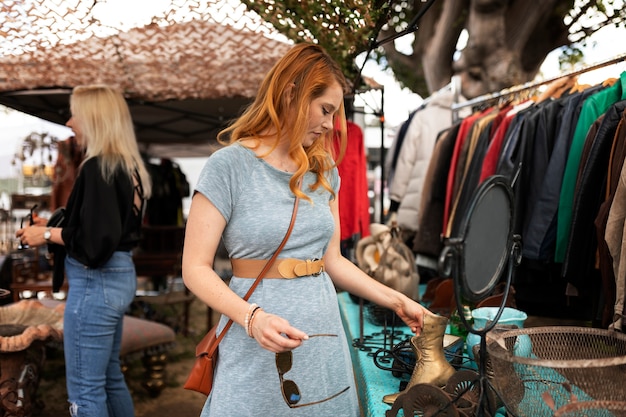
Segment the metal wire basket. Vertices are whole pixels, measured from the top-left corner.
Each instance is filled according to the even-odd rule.
[[[554,417],[579,417],[602,416],[609,416],[622,417],[626,416],[626,401],[582,401],[568,404],[560,408],[554,413]]]
[[[555,326],[518,329],[501,332],[490,332],[487,336],[487,351],[492,373],[489,377],[494,388],[511,414],[521,417],[553,416],[558,410],[567,411],[567,406],[575,412],[577,407],[581,414],[562,414],[567,415],[578,415],[609,416],[624,415],[620,403],[626,400],[626,334],[600,329],[581,327]],[[570,405],[575,403],[600,404],[612,404],[613,411],[605,408],[591,414],[583,414],[583,406],[578,407]]]

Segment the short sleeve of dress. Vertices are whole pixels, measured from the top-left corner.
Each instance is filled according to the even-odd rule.
[[[227,222],[229,221],[241,187],[241,181],[246,175],[246,167],[250,165],[244,159],[249,156],[243,148],[239,145],[231,145],[218,150],[211,155],[207,160],[199,176],[196,187],[196,191],[202,194],[210,200],[213,205],[219,210]]]
[[[338,170],[336,167],[330,171],[330,184],[332,189],[334,190],[335,194],[338,194],[340,187],[341,181],[339,175]]]

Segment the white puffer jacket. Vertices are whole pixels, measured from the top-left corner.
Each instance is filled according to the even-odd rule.
[[[416,231],[425,175],[429,164],[438,134],[452,125],[452,115],[451,106],[454,99],[453,92],[449,89],[443,89],[433,94],[425,107],[417,112],[410,123],[400,150],[393,179],[390,185],[390,199],[400,202],[396,219],[400,227],[404,230]],[[467,115],[468,109],[459,112],[460,117]]]

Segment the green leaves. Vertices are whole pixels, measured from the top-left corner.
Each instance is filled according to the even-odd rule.
[[[287,37],[296,42],[314,42],[324,47],[341,66],[347,79],[353,82],[357,77],[358,69],[354,63],[355,57],[368,49],[371,39],[376,37],[380,29],[387,21],[389,6],[388,1],[336,0],[325,0],[313,1],[291,0],[280,1],[272,0],[241,0],[249,10],[253,11]]]

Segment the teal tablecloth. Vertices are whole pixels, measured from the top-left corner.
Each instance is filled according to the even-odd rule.
[[[359,349],[358,342],[360,335],[359,305],[352,301],[348,293],[338,293],[340,309],[348,341],[357,341],[356,346],[353,345],[351,351],[362,415],[366,417],[385,417],[385,412],[392,407],[382,401],[384,395],[398,392],[401,379],[396,377],[389,371],[381,369],[375,365],[372,355],[376,348],[369,352]],[[363,323],[363,335],[375,335],[374,339],[368,338],[365,345],[376,345],[379,341],[382,348],[384,343],[383,327],[372,324],[369,320],[365,319]],[[404,325],[396,328],[394,334],[402,332],[407,336],[411,334],[409,328]],[[396,337],[392,341],[388,336],[387,340],[389,349],[389,343],[396,344],[401,340]]]
[[[366,347],[377,343],[383,348],[384,338],[382,334],[384,327],[374,325],[368,320],[364,318],[362,333],[360,328],[359,305],[353,301],[348,293],[338,293],[339,305],[346,334],[349,341],[354,341],[351,352],[361,409],[363,417],[385,417],[385,412],[390,409],[391,405],[385,404],[382,400],[383,396],[391,393],[398,392],[401,379],[392,375],[391,371],[381,369],[375,365],[372,353],[377,349],[368,352],[359,348],[359,340],[361,335],[375,335],[374,339],[365,339]],[[412,334],[407,326],[395,326],[393,339],[387,338],[387,348],[392,344],[396,344],[408,336]],[[506,410],[502,408],[496,412],[495,417],[502,417],[506,416]],[[424,292],[425,286],[421,286],[420,291]],[[406,380],[411,376],[407,375]]]

